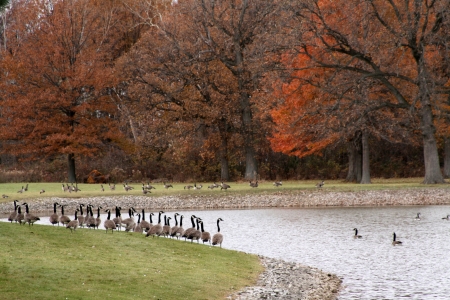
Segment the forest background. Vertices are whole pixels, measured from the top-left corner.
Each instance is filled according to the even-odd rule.
[[[306,179],[342,179],[353,182],[370,183],[370,177],[424,177],[424,184],[442,183],[450,174],[449,88],[450,2],[445,0],[393,1],[371,0],[222,0],[141,0],[19,0],[2,3],[0,31],[0,112],[1,182],[15,181],[86,182],[93,169],[105,175],[94,178],[114,182],[126,180],[204,181]]]

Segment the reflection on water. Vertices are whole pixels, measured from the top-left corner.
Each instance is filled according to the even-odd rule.
[[[332,272],[343,278],[344,288],[338,299],[397,299],[401,298],[422,299],[448,299],[450,292],[450,260],[447,255],[450,251],[450,221],[442,220],[450,211],[450,206],[416,206],[410,207],[337,208],[296,209],[221,210],[217,211],[177,211],[185,216],[183,223],[184,228],[190,227],[190,216],[194,214],[204,219],[205,229],[213,234],[217,231],[216,220],[220,217],[225,221],[221,223],[221,231],[225,237],[222,247],[301,263],[319,268],[327,272]],[[392,235],[394,230],[404,245],[392,246]],[[359,239],[353,239],[355,226],[363,237]],[[414,218],[419,211],[422,215],[422,220],[418,221]],[[40,224],[48,223],[48,217],[42,217]],[[166,214],[173,217],[173,211]],[[102,220],[106,220],[106,215],[102,215]]]

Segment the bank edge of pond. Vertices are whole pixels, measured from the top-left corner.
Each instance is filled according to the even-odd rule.
[[[326,189],[292,192],[286,193],[282,191],[274,194],[233,195],[224,193],[220,196],[211,197],[193,194],[172,196],[154,197],[129,195],[119,196],[107,196],[88,198],[83,198],[81,193],[76,195],[77,198],[41,198],[29,201],[32,212],[47,212],[51,210],[53,202],[67,204],[66,212],[76,208],[81,203],[90,203],[96,206],[109,207],[120,206],[124,208],[131,207],[158,210],[237,209],[282,207],[314,207],[387,206],[414,205],[450,205],[450,194],[448,189],[438,188],[425,188],[423,189],[383,190],[348,192],[327,191]],[[249,287],[229,297],[231,299],[335,299],[341,286],[341,280],[335,275],[325,273],[315,268],[265,257],[261,257],[261,262],[266,269],[261,275],[257,286]],[[0,213],[9,213],[12,209],[12,203],[1,203],[0,208]]]

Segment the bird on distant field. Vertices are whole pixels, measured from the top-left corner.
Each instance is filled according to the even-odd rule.
[[[282,186],[282,181],[277,181],[272,184],[276,187]]]
[[[322,188],[324,185],[325,183],[322,179],[322,181],[316,184],[317,189],[318,188]]]

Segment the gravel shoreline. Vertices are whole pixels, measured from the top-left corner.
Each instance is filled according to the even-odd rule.
[[[443,188],[426,188],[420,189],[385,190],[349,192],[342,192],[322,190],[312,190],[285,193],[281,191],[275,194],[239,195],[227,194],[212,197],[201,195],[184,195],[153,197],[138,195],[108,196],[84,198],[78,193],[75,198],[39,198],[29,201],[30,209],[36,214],[47,214],[53,210],[53,201],[67,205],[66,212],[75,209],[81,203],[90,203],[95,206],[110,207],[114,206],[144,208],[151,211],[160,209],[168,210],[237,209],[282,207],[287,208],[373,206],[426,205],[450,205],[450,190]],[[227,299],[239,300],[274,299],[289,299],[328,300],[337,299],[341,284],[341,280],[335,275],[326,273],[318,269],[293,263],[260,256],[261,264],[265,267],[265,271],[261,274],[256,286],[246,288],[228,297]],[[8,214],[12,209],[12,202],[0,203],[0,214]]]

